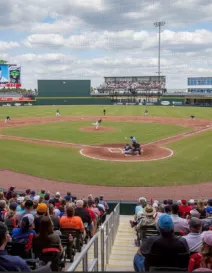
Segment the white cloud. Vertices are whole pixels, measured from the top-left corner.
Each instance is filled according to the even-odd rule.
[[[15,42],[8,42],[0,41],[0,51],[5,51],[19,47],[19,43]]]

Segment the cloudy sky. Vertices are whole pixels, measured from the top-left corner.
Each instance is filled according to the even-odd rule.
[[[162,28],[161,39],[161,73],[167,77],[167,88],[187,88],[187,76],[212,76],[212,12],[212,0],[59,0],[1,0],[0,5],[1,10],[0,17],[0,59],[4,59],[22,66],[22,79],[23,87],[30,88],[37,88],[37,79],[91,79],[93,88],[102,83],[104,76],[130,76],[157,75],[157,61],[158,31],[152,24],[156,21],[165,21],[166,25]]]

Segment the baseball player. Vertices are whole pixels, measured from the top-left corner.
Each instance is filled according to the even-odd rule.
[[[60,112],[58,108],[56,111],[56,116],[60,116]]]
[[[126,144],[124,148],[124,154],[132,154],[132,147],[128,144]]]
[[[137,143],[137,141],[135,137],[133,136],[131,136],[130,139],[132,142],[133,143]]]
[[[193,115],[191,115],[190,118],[191,120],[195,120],[195,116]]]
[[[92,125],[96,126],[96,131],[98,129],[100,124],[101,124],[102,120],[101,118],[100,121],[99,119],[96,123],[92,123]]]
[[[106,110],[104,108],[103,113],[105,117],[106,114]]]
[[[148,110],[147,109],[144,111],[144,115],[147,116],[148,114]]]
[[[11,121],[11,119],[8,115],[5,120],[5,124],[6,123],[9,121]]]

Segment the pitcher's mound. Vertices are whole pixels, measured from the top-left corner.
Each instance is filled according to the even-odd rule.
[[[116,130],[115,128],[111,127],[107,127],[101,126],[97,129],[96,130],[95,126],[92,126],[88,127],[84,127],[79,129],[80,131],[87,132],[111,132]]]

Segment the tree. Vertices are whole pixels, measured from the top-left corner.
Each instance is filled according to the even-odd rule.
[[[0,64],[7,64],[7,61],[3,60],[0,60]]]

